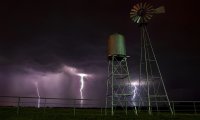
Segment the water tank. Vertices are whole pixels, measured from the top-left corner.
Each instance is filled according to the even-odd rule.
[[[115,57],[121,58],[125,56],[126,56],[126,50],[124,36],[120,34],[116,34],[118,33],[114,34],[113,34],[109,36],[108,43],[108,58],[111,59],[112,57],[113,56],[117,56]]]

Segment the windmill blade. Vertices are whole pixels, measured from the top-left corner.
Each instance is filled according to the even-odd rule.
[[[151,4],[147,4],[146,9],[152,9],[153,7]]]
[[[134,16],[138,14],[134,12],[129,12],[131,13],[129,14]]]
[[[141,18],[140,16],[137,20],[137,23],[140,23],[141,19]]]
[[[144,22],[148,22],[149,19],[145,16],[144,16],[143,20],[144,18]]]
[[[154,11],[154,9],[150,9],[152,10],[146,11],[147,16],[148,15],[151,14],[151,15],[155,14]]]
[[[146,1],[143,5],[143,9],[147,8],[146,7],[147,3]]]
[[[149,21],[151,19],[153,15],[151,15],[149,14],[145,16]]]
[[[136,18],[136,16],[135,16],[130,19],[135,22]]]
[[[139,9],[136,5],[132,7],[134,8],[132,9],[137,9],[135,10]]]
[[[139,16],[137,16],[134,18],[134,22],[137,22],[139,18]]]
[[[129,13],[131,18],[135,16],[137,16],[137,12],[133,11],[132,11]]]
[[[159,7],[155,9],[154,9],[153,13],[158,14],[165,13],[165,7],[163,6],[161,6]]]
[[[135,9],[131,9],[131,12],[137,12],[137,10]]]
[[[131,12],[136,11],[133,9],[131,9]]]
[[[135,18],[137,16],[135,15],[130,15],[130,18]]]
[[[143,3],[141,3],[139,5],[141,10],[142,7],[143,9]]]
[[[134,21],[134,18],[131,18],[132,21]]]
[[[146,14],[145,16],[151,17],[155,14],[153,14],[149,13],[151,14]]]
[[[134,14],[138,12],[134,10],[131,10],[130,14]]]
[[[140,9],[140,7],[139,3],[135,5],[137,9]]]

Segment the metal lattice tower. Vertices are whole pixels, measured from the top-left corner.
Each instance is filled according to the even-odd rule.
[[[118,34],[112,34],[109,39],[108,62],[108,71],[107,88],[106,99],[105,114],[107,114],[107,108],[111,108],[111,115],[114,115],[116,109],[118,108],[123,109],[126,113],[127,115],[127,108],[131,106],[132,105],[131,100],[131,98],[133,94],[131,88],[132,90],[129,73],[127,62],[128,55],[127,57],[124,43],[124,39],[122,35]],[[137,110],[135,106],[135,112],[137,115]]]
[[[141,98],[139,102],[140,106],[148,106],[148,111],[151,115],[153,110],[159,111],[160,109],[164,107],[168,107],[171,113],[173,114],[173,112],[168,96],[163,79],[156,56],[153,49],[147,28],[148,21],[151,19],[154,14],[166,13],[165,12],[165,10],[163,6],[154,9],[152,5],[147,3],[139,3],[135,5],[134,5],[132,9],[131,8],[130,16],[131,18],[134,22],[139,24],[141,35],[141,53],[140,66],[140,70],[139,81],[145,83],[142,85],[140,85],[140,96]]]

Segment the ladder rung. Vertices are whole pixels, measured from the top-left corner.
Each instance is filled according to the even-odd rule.
[[[162,77],[152,77],[150,78],[157,79]]]
[[[150,97],[168,97],[165,95],[150,95]]]
[[[128,85],[126,84],[114,84],[113,86],[115,87],[126,86]]]
[[[155,62],[157,60],[149,59],[150,62]]]
[[[128,77],[129,76],[125,76],[123,77],[118,77],[114,79],[124,79]]]
[[[124,75],[128,76],[130,74],[112,74],[115,75]]]
[[[113,94],[116,96],[131,96],[133,94]]]

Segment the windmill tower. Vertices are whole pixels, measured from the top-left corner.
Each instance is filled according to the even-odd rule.
[[[141,35],[141,49],[140,68],[140,72],[139,79],[140,83],[142,81],[146,83],[144,86],[140,86],[140,93],[141,101],[139,102],[141,106],[148,106],[148,110],[149,114],[153,114],[151,112],[155,110],[158,111],[162,108],[160,107],[165,107],[169,108],[170,111],[173,115],[173,112],[170,103],[165,86],[163,79],[156,56],[153,49],[148,31],[147,30],[147,26],[150,19],[156,14],[160,14],[165,13],[165,8],[162,6],[155,8],[150,4],[145,2],[146,3],[139,3],[133,6],[130,13],[130,17],[132,21],[138,24],[140,29]]]
[[[118,109],[123,109],[127,115],[127,108],[132,105],[131,100],[131,98],[133,94],[131,89],[132,89],[127,62],[128,55],[127,57],[126,52],[124,37],[120,34],[113,34],[112,36],[111,34],[108,40],[108,71],[107,88],[106,99],[105,114],[107,115],[108,110],[107,109],[107,108],[111,108],[111,115],[115,115],[114,114],[117,110]],[[134,105],[135,111],[136,115],[137,114],[137,110],[135,106]]]

